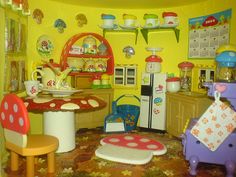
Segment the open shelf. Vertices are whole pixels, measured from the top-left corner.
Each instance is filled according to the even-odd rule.
[[[109,33],[111,32],[120,33],[134,33],[135,35],[135,44],[137,44],[138,30],[138,28],[134,29],[103,29],[103,36],[105,39],[106,33],[110,32]]]
[[[177,42],[179,42],[179,38],[180,30],[176,28],[172,27],[167,27],[169,28],[165,27],[157,27],[159,28],[147,29],[145,28],[141,29],[141,32],[147,44],[148,44],[148,35],[150,32],[154,32],[167,31],[173,31],[175,34]]]

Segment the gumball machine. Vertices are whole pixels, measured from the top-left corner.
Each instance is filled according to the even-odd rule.
[[[179,62],[178,66],[180,70],[180,81],[181,91],[183,91],[190,92],[191,90],[192,74],[192,69],[194,66],[194,64],[190,62],[185,62],[187,61],[180,63]]]

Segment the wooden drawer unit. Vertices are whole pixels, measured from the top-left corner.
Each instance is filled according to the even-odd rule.
[[[77,130],[81,128],[93,128],[101,126],[105,125],[104,124],[104,120],[106,116],[112,112],[112,108],[113,94],[113,89],[83,89],[83,93],[80,94],[90,94],[100,98],[104,100],[107,104],[104,108],[97,110],[85,112],[80,112],[76,113],[75,125]]]
[[[188,94],[186,93],[181,92],[175,93],[169,93],[167,92],[166,96],[167,120],[167,132],[171,135],[178,137],[183,133],[183,130],[187,121],[192,118],[196,118],[201,116],[211,104],[214,101],[205,95],[198,93],[194,93],[192,92]]]

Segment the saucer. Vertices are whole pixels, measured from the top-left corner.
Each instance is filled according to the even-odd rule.
[[[159,27],[159,25],[152,26],[148,26],[144,25],[143,27],[142,25],[142,28],[147,29],[154,29]]]
[[[118,25],[123,29],[134,29],[138,28],[138,25],[134,26],[130,26],[122,25]]]
[[[115,24],[112,26],[99,25],[100,28],[105,29],[115,29],[119,27],[117,26],[119,25]]]
[[[77,90],[72,88],[67,90],[59,89],[43,89],[42,91],[52,94],[53,97],[65,97],[70,96],[75,93],[80,92],[82,92],[82,90]]]
[[[170,27],[169,28],[173,27],[177,27],[179,25],[177,24],[161,24],[160,27],[168,27],[166,28]]]

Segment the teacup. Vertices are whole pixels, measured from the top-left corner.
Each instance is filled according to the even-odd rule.
[[[124,26],[129,27],[134,27],[136,25],[137,17],[133,15],[127,14],[123,14]]]
[[[172,24],[178,25],[179,24],[179,20],[177,14],[173,12],[163,12],[162,17],[163,15],[164,23],[165,24],[173,25]]]
[[[103,14],[101,15],[103,22],[103,27],[112,27],[110,28],[114,27],[115,23],[115,16],[110,14]]]
[[[36,97],[43,87],[42,88],[42,84],[39,83],[41,82],[34,80],[27,80],[29,81],[24,81],[24,83],[27,95],[31,97]]]
[[[154,27],[158,25],[159,25],[158,16],[154,14],[144,14],[144,17],[143,17],[145,21],[145,26],[148,27]]]

